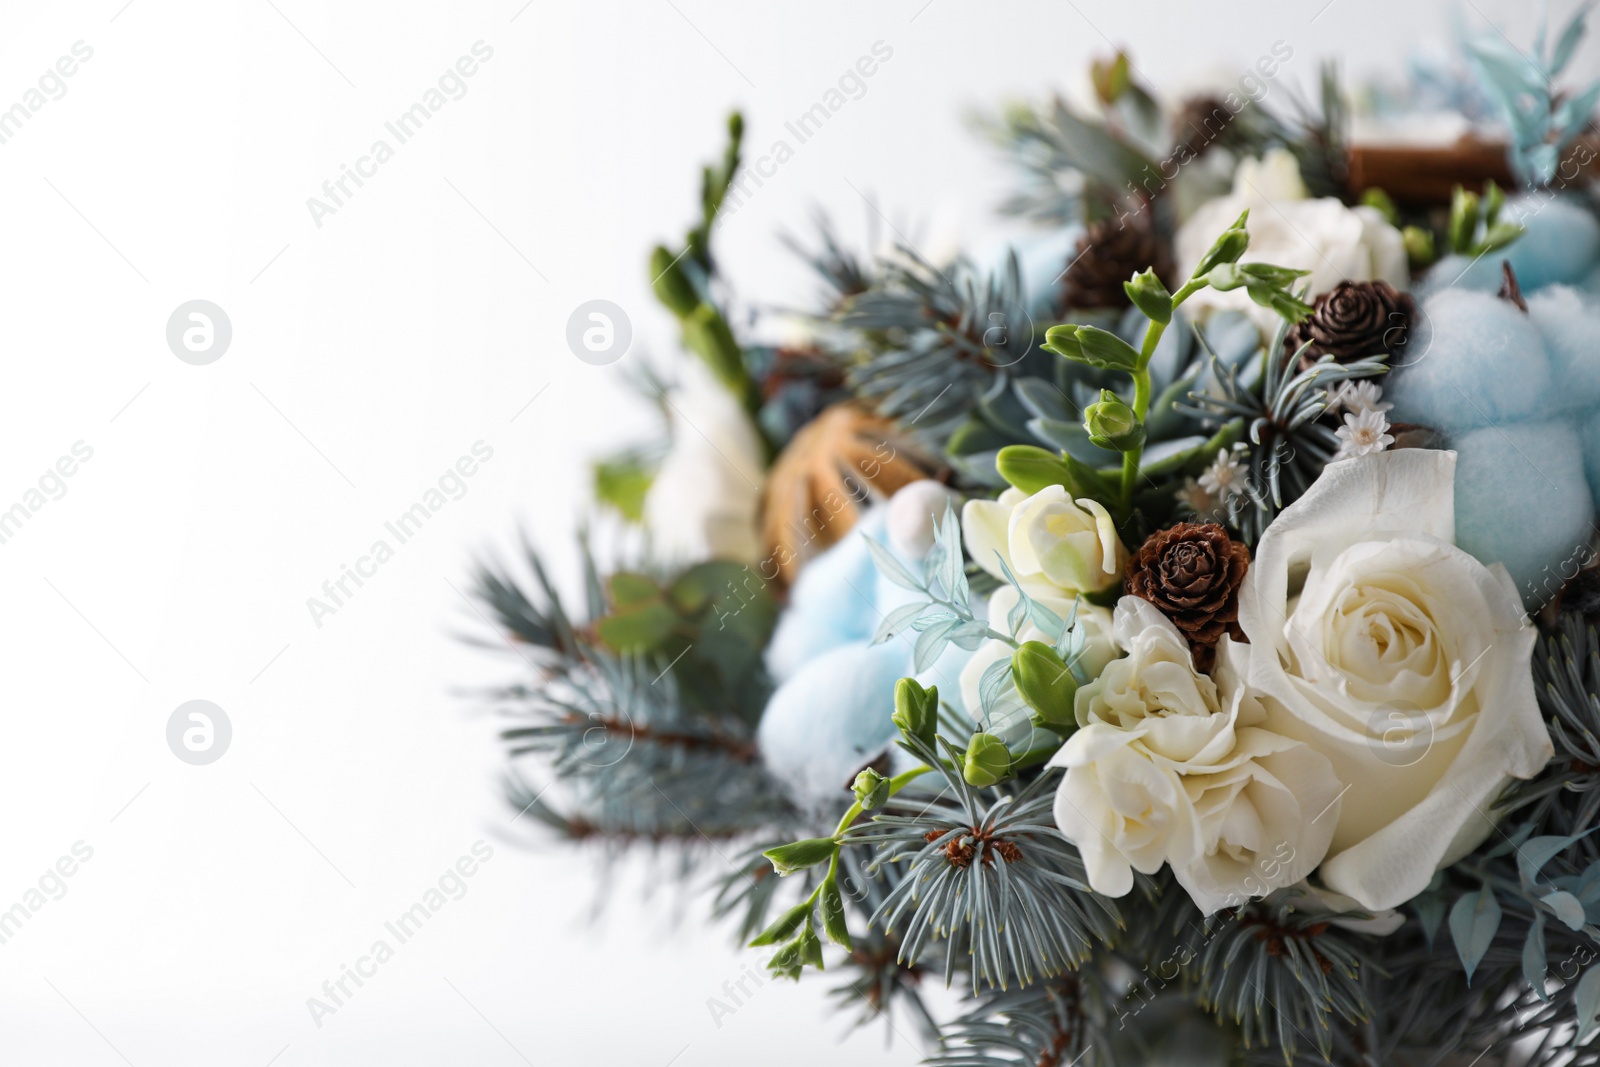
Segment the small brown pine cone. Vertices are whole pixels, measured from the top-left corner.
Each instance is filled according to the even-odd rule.
[[[1216,646],[1225,632],[1238,640],[1244,637],[1237,624],[1237,592],[1249,566],[1249,550],[1244,544],[1232,541],[1219,524],[1180,523],[1150,536],[1127,564],[1127,592],[1152,603],[1175,624],[1188,640],[1198,670],[1209,670],[1213,664]]]
[[[1203,95],[1186,98],[1173,121],[1172,128],[1174,143],[1187,148],[1196,157],[1205,153],[1215,142],[1222,140],[1226,143],[1225,136],[1236,114],[1222,99],[1214,96]]]
[[[1092,224],[1078,241],[1062,282],[1063,303],[1066,307],[1077,309],[1124,308],[1132,304],[1122,286],[1135,274],[1151,268],[1163,281],[1171,276],[1171,259],[1166,244],[1154,229],[1147,214],[1141,212]]]
[[[1291,353],[1310,343],[1300,360],[1301,369],[1308,368],[1324,355],[1331,355],[1337,362],[1344,363],[1372,356],[1398,356],[1407,342],[1409,329],[1416,317],[1416,306],[1412,296],[1383,281],[1367,282],[1344,281],[1314,299],[1312,314],[1289,330],[1285,342]]]

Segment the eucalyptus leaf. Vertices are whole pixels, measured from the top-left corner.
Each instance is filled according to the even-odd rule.
[[[880,573],[888,580],[894,584],[913,591],[927,593],[926,586],[906,569],[891,551],[867,535],[863,534],[866,545]]]
[[[1581,1044],[1593,1031],[1600,1018],[1600,966],[1591,966],[1584,972],[1577,985],[1574,997],[1576,1017],[1580,1026],[1575,1040]]]
[[[1481,889],[1464,894],[1451,909],[1449,920],[1450,929],[1469,984],[1474,971],[1486,952],[1500,925],[1502,912],[1491,888],[1485,886]]]

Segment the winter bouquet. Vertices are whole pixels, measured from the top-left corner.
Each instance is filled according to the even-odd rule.
[[[538,558],[482,572],[479,592],[538,670],[503,696],[513,761],[511,803],[570,839],[670,849],[686,873],[715,872],[717,909],[778,975],[839,971],[841,1008],[911,1016],[940,1064],[1340,1063],[1349,1064],[1597,1063],[1600,1001],[1600,653],[1595,504],[1600,497],[1600,226],[1589,180],[1598,87],[1556,88],[1582,30],[1581,16],[1527,54],[1494,33],[1465,39],[1463,60],[1351,98],[1325,73],[1319,101],[1282,114],[1237,91],[1163,108],[1120,56],[1094,65],[1092,104],[1015,108],[987,125],[1027,179],[1009,208],[1043,223],[1045,235],[995,264],[924,258],[909,243],[863,258],[827,227],[803,251],[826,284],[819,310],[771,341],[770,315],[738,305],[710,247],[717,214],[746,194],[738,117],[682,250],[656,249],[649,274],[688,351],[671,385],[640,375],[668,423],[666,445],[643,444],[597,465],[595,486],[618,535],[603,566],[589,549],[582,610],[563,605]],[[953,1014],[924,1005],[930,982],[960,991]]]

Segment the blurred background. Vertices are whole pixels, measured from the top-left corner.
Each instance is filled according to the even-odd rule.
[[[670,367],[677,327],[650,296],[646,254],[690,224],[700,164],[721,149],[725,115],[742,108],[753,160],[865,54],[890,52],[864,90],[751,194],[714,238],[743,306],[802,307],[813,290],[805,267],[778,242],[822,211],[860,242],[891,224],[935,254],[960,246],[987,255],[1024,231],[994,215],[1009,181],[967,119],[1011,99],[1083,93],[1088,61],[1126,47],[1142,80],[1172,94],[1235,81],[1280,41],[1293,50],[1270,92],[1309,92],[1322,59],[1338,58],[1350,81],[1397,76],[1416,42],[1446,37],[1452,17],[1530,41],[1539,12],[1526,3],[1237,2],[1221,5],[1107,2],[969,4],[952,0],[754,5],[687,0],[555,5],[542,0],[320,4],[305,0],[8,0],[0,12],[0,195],[7,204],[0,304],[0,595],[7,730],[1,745],[0,1062],[23,1064],[678,1064],[915,1063],[910,1027],[850,1031],[823,1006],[827,983],[764,984],[727,1016],[707,1005],[760,963],[706,923],[698,890],[673,888],[668,857],[615,863],[549,843],[501,799],[498,725],[480,691],[516,675],[517,660],[466,647],[459,636],[487,632],[465,593],[473,560],[511,549],[521,528],[577,587],[572,531],[588,506],[588,458],[659,432],[655,413],[625,386],[637,360]],[[608,299],[632,321],[629,354],[607,367],[580,362],[564,340],[574,308]],[[381,963],[370,947],[432,890],[446,901]],[[210,701],[212,763],[181,759],[188,701]],[[433,490],[446,501],[401,542],[385,530]],[[214,333],[182,345],[190,302],[203,301]],[[1593,72],[1597,45],[1587,40],[1573,67]],[[440,91],[426,121],[401,117]]]

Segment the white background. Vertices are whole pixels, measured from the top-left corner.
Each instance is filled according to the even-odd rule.
[[[879,1026],[852,1036],[822,1002],[829,980],[768,986],[718,1027],[705,1002],[755,963],[642,861],[609,872],[590,854],[548,847],[498,799],[496,723],[474,691],[512,676],[517,662],[465,648],[455,635],[482,629],[462,598],[473,554],[506,548],[519,524],[565,566],[586,490],[584,458],[655,429],[621,384],[632,360],[671,352],[673,328],[649,297],[644,262],[651,243],[679,241],[695,202],[698,165],[721,149],[723,115],[743,106],[758,155],[880,39],[893,59],[717,233],[727,272],[751,307],[804,303],[811,283],[774,237],[824,207],[853,235],[865,233],[870,193],[900,228],[932,243],[992,244],[1003,173],[962,122],[969,108],[1076,86],[1089,57],[1125,43],[1145,77],[1170,89],[1237,76],[1280,39],[1295,50],[1277,85],[1309,85],[1320,57],[1343,56],[1352,74],[1392,73],[1414,40],[1444,33],[1443,4],[1338,0],[1307,3],[960,3],[950,0],[773,5],[647,0],[628,4],[283,0],[5,0],[0,10],[0,109],[12,105],[80,39],[94,55],[0,152],[1,511],[81,439],[94,455],[0,552],[4,733],[0,746],[0,910],[12,905],[79,839],[94,855],[0,952],[0,1061],[9,1064],[675,1064],[915,1062],[912,1042]],[[306,1003],[480,838],[495,849],[468,889],[318,1029]],[[337,613],[315,626],[305,604],[480,439],[494,459]],[[494,54],[427,126],[318,229],[305,204],[480,39]],[[570,311],[597,296],[627,308],[636,330],[632,354],[612,368],[579,363],[562,340]],[[164,725],[178,703],[215,700],[233,720],[233,746],[214,766],[189,767],[167,750]],[[233,321],[232,348],[209,367],[182,364],[164,342],[168,314],[194,297],[218,302]],[[1468,0],[1463,19],[1501,19],[1514,42],[1532,38],[1531,4]]]

